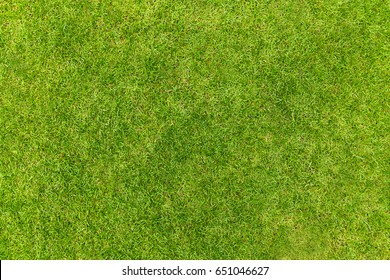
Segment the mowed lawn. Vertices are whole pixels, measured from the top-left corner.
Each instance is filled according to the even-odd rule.
[[[386,0],[273,1],[193,0],[174,1],[90,0],[0,0],[0,259],[390,259],[390,2]]]

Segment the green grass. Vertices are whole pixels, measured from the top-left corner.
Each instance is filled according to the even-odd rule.
[[[168,0],[144,1],[119,0],[105,1],[35,0],[0,0],[0,259],[390,259],[390,86],[390,2],[386,0],[239,1],[205,0],[178,1]]]

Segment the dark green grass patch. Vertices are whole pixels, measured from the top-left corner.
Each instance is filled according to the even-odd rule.
[[[390,248],[390,184],[389,31],[390,6],[388,1],[129,1],[16,0],[0,2],[0,259],[388,259]]]

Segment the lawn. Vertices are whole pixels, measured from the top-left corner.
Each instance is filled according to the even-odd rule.
[[[225,0],[157,0],[153,1],[131,0],[0,0],[0,259],[390,259],[390,2],[386,0],[310,0],[241,1]]]

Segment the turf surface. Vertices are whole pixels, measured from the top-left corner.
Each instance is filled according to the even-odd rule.
[[[390,4],[388,0],[271,1],[173,0],[138,1],[0,0],[0,259],[390,259],[390,253],[390,129],[389,88],[390,74]]]

